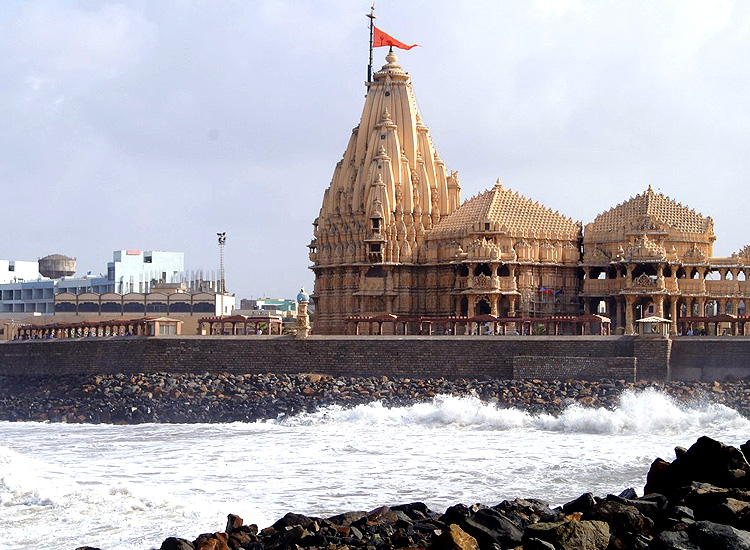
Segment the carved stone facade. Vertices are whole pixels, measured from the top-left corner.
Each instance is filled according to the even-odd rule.
[[[713,245],[715,238],[712,218],[703,216],[649,187],[645,192],[601,214],[591,223],[585,226],[583,242],[583,275],[581,300],[589,312],[603,304],[615,327],[627,334],[633,334],[635,319],[651,316],[667,318],[672,321],[670,329],[673,334],[691,326],[690,319],[722,315],[745,315],[750,298],[750,246],[727,258],[713,257]]]
[[[713,222],[649,188],[646,192],[600,215],[586,227],[507,188],[497,181],[493,188],[461,203],[458,173],[446,168],[418,111],[409,76],[399,65],[392,51],[369,85],[361,119],[353,133],[325,194],[309,248],[315,279],[315,333],[345,333],[347,317],[383,315],[448,317],[490,314],[500,317],[544,317],[598,312],[603,306],[621,332],[632,333],[637,312],[676,318],[706,312],[706,304],[715,298],[715,310],[738,312],[750,297],[750,282],[743,280],[750,272],[750,246],[729,258],[712,258]],[[721,280],[706,280],[711,272],[719,273]]]

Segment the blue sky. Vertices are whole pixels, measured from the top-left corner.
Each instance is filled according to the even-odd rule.
[[[0,258],[27,260],[58,252],[78,258],[79,273],[104,271],[114,249],[184,250],[188,269],[218,270],[217,231],[226,231],[227,286],[240,297],[293,296],[300,286],[313,287],[306,249],[325,189],[362,110],[367,59],[367,2],[335,1],[7,1],[0,5],[0,200],[4,232]],[[749,243],[748,204],[750,125],[747,103],[750,96],[750,4],[716,1],[631,2],[566,0],[460,2],[403,0],[377,3],[378,26],[399,39],[422,47],[398,53],[401,65],[410,72],[422,116],[447,167],[460,173],[464,201],[500,179],[510,188],[584,223],[649,186],[715,219],[715,255],[728,255]],[[376,68],[384,62],[385,48],[375,51]]]

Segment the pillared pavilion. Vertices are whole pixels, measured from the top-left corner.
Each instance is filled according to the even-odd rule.
[[[613,330],[632,335],[636,320],[648,316],[669,318],[673,334],[703,315],[743,315],[750,296],[750,246],[729,258],[713,258],[713,221],[650,189],[603,213],[585,226],[502,185],[499,179],[492,188],[462,203],[458,173],[446,168],[418,111],[409,76],[391,50],[369,84],[363,111],[325,194],[309,248],[316,283],[311,298],[315,304],[315,334],[346,333],[348,318],[381,316],[459,318],[488,315],[500,318],[545,318],[601,313],[611,318]]]

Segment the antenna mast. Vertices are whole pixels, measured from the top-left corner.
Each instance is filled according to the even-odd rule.
[[[369,59],[367,81],[368,86],[372,79],[373,53],[373,46],[374,20],[376,19],[374,2],[373,2],[370,13],[365,15],[370,19],[369,28]]]

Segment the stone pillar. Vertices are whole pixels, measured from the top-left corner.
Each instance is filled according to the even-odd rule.
[[[670,311],[670,315],[672,322],[670,326],[670,335],[676,336],[678,332],[678,302],[679,300],[676,295],[671,297]]]
[[[654,299],[656,307],[655,311],[655,315],[659,317],[664,317],[664,295],[654,295]]]
[[[717,301],[718,305],[718,309],[717,313],[718,315],[722,315],[726,313],[726,307],[727,299],[723,298],[719,298]]]
[[[620,320],[619,318],[621,309],[619,299],[618,297],[613,297],[612,302],[613,306],[610,318],[615,328],[621,326]]]
[[[635,335],[634,324],[634,313],[633,309],[635,300],[635,297],[631,295],[625,295],[625,335]]]
[[[516,313],[515,308],[516,303],[516,299],[515,295],[511,295],[510,297],[509,295],[509,307],[508,316],[510,317],[514,317]]]

